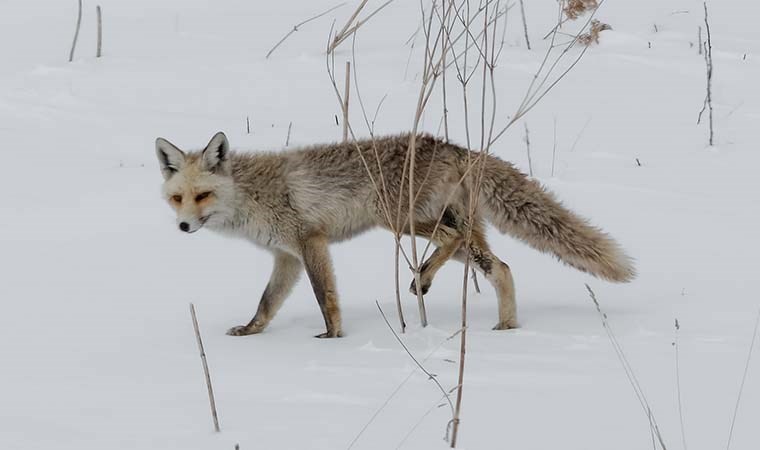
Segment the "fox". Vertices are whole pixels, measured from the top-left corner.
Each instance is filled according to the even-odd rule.
[[[190,235],[203,228],[255,244],[273,254],[273,269],[252,319],[246,324],[230,328],[226,334],[239,337],[264,332],[305,270],[324,320],[326,331],[314,337],[331,338],[344,336],[329,245],[356,236],[375,227],[412,233],[408,217],[413,216],[415,235],[431,241],[436,250],[418,267],[420,287],[413,280],[409,291],[427,295],[437,271],[450,259],[471,264],[494,288],[498,303],[498,321],[494,330],[506,330],[518,327],[514,280],[509,266],[492,252],[486,239],[487,223],[541,252],[552,254],[568,266],[612,282],[629,282],[637,276],[633,261],[613,238],[561,204],[543,185],[494,155],[477,152],[427,134],[416,135],[412,201],[413,215],[409,215],[409,133],[341,143],[320,144],[276,152],[233,152],[225,133],[217,132],[203,149],[185,152],[164,138],[156,138],[155,149],[163,178],[162,195],[175,212],[178,229]],[[468,176],[472,161],[481,156],[480,177]],[[476,187],[479,195],[470,197]]]

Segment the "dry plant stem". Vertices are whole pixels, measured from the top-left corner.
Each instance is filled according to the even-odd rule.
[[[197,341],[204,372],[208,393],[211,411],[214,424],[214,428],[216,432],[220,432],[220,429],[213,390],[208,366],[206,356],[201,337],[194,304],[190,302],[190,308],[193,325]]]
[[[573,152],[589,124],[591,123],[592,117],[589,117],[574,141],[569,151]]]
[[[679,418],[681,431],[682,442],[684,450],[687,450],[687,445],[684,422],[682,403],[680,375],[679,346],[679,338],[680,324],[676,318],[674,323],[675,329],[674,345],[675,355],[676,381]]]
[[[412,263],[411,267],[413,272],[416,286],[422,286],[420,275],[417,247],[417,240],[414,213],[416,196],[414,188],[416,153],[416,140],[419,126],[427,101],[432,93],[437,76],[437,71],[441,64],[440,59],[435,65],[433,61],[437,46],[443,33],[442,26],[431,49],[430,40],[433,14],[431,10],[427,23],[427,28],[423,27],[426,37],[426,45],[423,64],[423,75],[407,151],[408,155],[408,223],[411,240],[411,251]],[[417,288],[417,298],[421,324],[424,328],[428,324],[422,290]],[[445,42],[443,42],[442,52],[447,52]],[[434,1],[431,8],[435,10],[436,6]],[[425,16],[423,8],[423,21]]]
[[[288,147],[290,139],[292,127],[292,122],[290,122],[288,128],[286,140],[285,147]]]
[[[350,84],[351,62],[346,60],[345,83],[345,93],[344,98],[343,117],[344,121],[343,126],[343,141],[345,144],[348,140],[348,126],[349,118],[348,114],[349,108]]]
[[[586,287],[599,315],[606,333],[609,339],[612,344],[618,358],[622,365],[630,384],[633,388],[641,406],[649,421],[651,433],[655,436],[662,450],[667,450],[652,410],[645,395],[631,366],[609,323],[607,315],[603,312],[595,294],[587,283]]]
[[[353,144],[367,172],[374,190],[378,197],[389,227],[392,230],[397,230],[398,227],[394,228],[393,222],[391,219],[388,203],[388,195],[382,171],[380,169],[380,176],[383,187],[382,193],[378,184],[369,167],[368,163],[359,146],[357,138],[349,121],[348,124],[349,132],[351,136]],[[334,52],[328,52],[326,55],[326,63],[327,71],[333,90],[342,109],[345,106],[335,78],[334,59]],[[401,254],[409,265],[411,263],[409,259],[400,243],[400,233],[396,231],[394,237]],[[332,32],[331,28],[328,38],[328,47]],[[330,64],[332,56],[333,68]],[[404,170],[406,170],[406,161],[404,165]],[[356,94],[360,97],[358,89]],[[375,147],[373,139],[373,147]],[[402,180],[404,176],[402,173]]]
[[[755,323],[751,342],[747,357],[744,371],[732,419],[726,449],[729,450],[731,445],[735,423],[738,413],[739,407],[743,392],[754,348],[758,333],[758,329],[760,326],[760,311],[759,309]]]
[[[319,18],[333,11],[346,4],[346,2],[343,2],[317,15],[303,21],[293,26],[293,28],[279,41],[273,46],[267,54],[265,58],[268,59],[275,50],[286,40],[295,32],[299,31],[299,27]]]
[[[704,19],[706,30],[707,40],[705,44],[705,48],[706,78],[707,82],[706,89],[706,95],[702,109],[700,112],[697,124],[701,122],[702,115],[707,107],[709,114],[709,145],[713,147],[714,141],[713,110],[712,99],[712,86],[713,64],[712,56],[711,33],[708,17],[707,3],[705,1],[704,6]]]
[[[526,18],[524,4],[523,0],[519,0],[522,20],[524,32],[524,36],[526,43],[527,49],[531,51],[531,47],[528,34],[528,31]]]
[[[447,392],[440,383],[435,375],[428,371],[422,364],[413,354],[405,344],[398,334],[393,329],[378,301],[376,301],[376,304],[384,321],[396,339],[408,355],[419,369],[427,376],[429,380],[433,382],[442,393],[453,413],[454,407]],[[464,333],[465,329],[461,329],[462,333]]]
[[[414,367],[409,373],[405,379],[397,386],[374,413],[351,442],[347,448],[349,450],[352,448],[363,434],[406,384],[412,377],[416,373],[418,369]],[[423,364],[437,352],[444,344],[458,335],[462,330],[458,330],[441,342],[424,357],[419,364]],[[378,302],[376,302],[386,323],[397,338],[400,339],[395,333],[392,328],[380,307]],[[448,399],[448,405],[452,405],[447,392],[441,400]],[[406,440],[414,430],[415,426],[407,435]],[[426,369],[422,368],[423,372],[427,373]],[[445,406],[445,402],[444,404],[440,406]]]
[[[96,8],[97,24],[97,41],[96,58],[100,58],[102,54],[102,15],[101,6],[97,4]]]
[[[467,248],[466,252],[464,274],[463,279],[462,298],[461,319],[462,331],[460,335],[460,349],[458,375],[458,380],[456,390],[457,394],[456,396],[455,407],[452,422],[452,431],[450,447],[455,448],[457,443],[460,420],[461,407],[463,395],[464,373],[465,366],[467,319],[467,286],[470,256],[469,251],[469,236],[466,249]]]
[[[246,122],[247,134],[250,134],[250,123],[249,116],[246,117]]]
[[[528,122],[524,123],[525,133],[525,138],[524,138],[526,145],[526,149],[529,167],[529,175],[533,177],[533,172],[531,155],[530,150],[530,142],[529,131],[527,123]]]
[[[76,46],[81,25],[82,15],[82,0],[78,0],[78,14],[76,27],[75,32],[69,57],[69,62],[73,61],[74,54]]]
[[[556,68],[559,63],[569,51],[578,41],[580,37],[589,26],[599,8],[604,4],[605,0],[600,0],[597,7],[591,11],[591,13],[585,23],[571,41],[567,43],[562,51],[555,59],[547,71],[544,74],[544,69],[548,63],[551,52],[555,46],[556,38],[558,32],[556,28],[552,34],[551,44],[545,55],[543,60],[535,74],[522,102],[506,125],[494,136],[489,144],[490,145],[499,139],[513,124],[536,106],[580,61],[586,53],[588,46],[585,46],[565,70],[562,71],[554,80],[550,82],[549,78]],[[561,9],[562,3],[559,3],[558,22],[561,22]],[[536,84],[540,77],[541,81]]]
[[[557,148],[557,122],[556,117],[554,117],[553,126],[554,124],[553,131],[553,143],[552,160],[551,173],[551,177],[554,177],[555,171],[556,152]]]
[[[328,49],[328,52],[331,52],[346,39],[354,33],[364,24],[394,0],[388,0],[371,13],[364,19],[357,21],[356,25],[350,28],[349,27],[354,21],[367,2],[367,0],[363,0],[357,9],[346,23],[343,29],[338,33],[335,36],[332,43]]]
[[[370,134],[375,160],[379,174],[383,192],[383,196],[381,202],[385,211],[389,210],[389,198],[378,150],[374,136],[374,124],[387,94],[379,102],[371,123],[368,117],[366,111],[359,86],[358,77],[358,72],[356,62],[356,38],[357,34],[355,33],[352,40],[352,57],[354,65],[353,75],[354,77],[354,87],[363,117]],[[389,226],[393,232],[395,241],[395,288],[397,311],[400,323],[401,333],[405,333],[406,326],[401,299],[399,258],[400,254],[403,250],[400,243],[401,235],[399,222],[400,214],[400,201],[399,204],[399,209],[395,228],[390,222],[390,216],[388,216]],[[347,102],[341,102],[344,112],[344,124],[347,132],[350,126],[350,122],[347,115],[348,107]],[[403,179],[406,168],[406,160],[404,163],[404,170],[400,184],[403,185]],[[368,175],[372,177],[371,173],[365,161],[365,167],[368,171]],[[350,84],[347,78],[346,85]],[[404,256],[408,263],[408,258],[404,255]],[[356,142],[355,136],[353,141]]]

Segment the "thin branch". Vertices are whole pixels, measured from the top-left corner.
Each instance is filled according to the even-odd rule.
[[[677,391],[678,409],[681,432],[682,442],[684,450],[687,450],[687,445],[684,422],[681,388],[680,376],[679,339],[680,324],[676,318],[674,322],[675,332],[674,342],[673,344],[675,351],[675,358],[676,380]]]
[[[632,367],[629,362],[610,325],[606,313],[603,312],[595,294],[587,283],[586,288],[595,306],[607,335],[612,344],[618,358],[622,365],[630,384],[633,388],[643,410],[648,419],[650,427],[650,431],[656,438],[662,450],[667,450],[652,410],[635,374]]]
[[[524,36],[528,50],[531,50],[530,40],[529,40],[527,24],[525,12],[524,4],[523,0],[519,0],[521,13],[524,32]]]
[[[300,27],[329,13],[341,7],[347,3],[343,2],[317,15],[307,19],[293,26],[293,28],[279,41],[273,46],[267,54],[265,58],[268,59],[273,52],[287,39],[294,33],[298,31]]]
[[[700,111],[697,123],[701,122],[702,115],[707,107],[709,114],[709,145],[713,147],[714,141],[713,108],[712,101],[712,86],[713,64],[712,54],[711,33],[708,17],[707,3],[704,1],[704,20],[706,29],[707,39],[705,46],[705,52],[704,54],[706,66],[706,94],[702,110]]]
[[[348,446],[346,450],[350,450],[356,443],[363,434],[376,419],[379,415],[390,403],[417,371],[418,367],[416,367],[410,371],[406,378],[399,383],[385,400],[372,415]],[[429,352],[420,362],[424,364],[429,359],[446,343],[458,335],[462,331],[458,329],[458,331],[449,336]],[[386,323],[393,333],[393,330],[388,321],[386,319]],[[412,429],[404,440],[404,441],[410,436],[414,429]],[[403,440],[402,442],[399,446],[403,444]]]
[[[557,120],[555,115],[553,123],[553,139],[552,160],[551,173],[551,177],[554,177],[555,171],[556,154],[557,146]]]
[[[752,337],[752,339],[747,356],[745,367],[740,386],[730,428],[726,449],[729,450],[732,440],[735,423],[738,413],[739,407],[748,373],[751,359],[758,333],[758,329],[760,326],[760,311],[759,309],[757,316]]]
[[[69,62],[73,62],[74,54],[75,50],[81,25],[82,15],[82,0],[78,0],[78,14],[75,32],[69,57]]]
[[[102,15],[101,6],[97,4],[96,8],[97,24],[97,41],[96,58],[100,58],[102,54]]]
[[[531,155],[530,150],[530,142],[529,131],[528,127],[527,122],[524,123],[525,135],[524,140],[526,144],[526,149],[529,168],[529,174],[532,178],[533,174],[533,171]]]
[[[358,30],[358,29],[389,4],[393,2],[393,0],[388,0],[371,13],[365,18],[358,21],[353,27],[349,28],[360,12],[364,7],[368,0],[363,0],[347,22],[342,30],[334,36],[333,42],[328,48],[328,53],[334,51],[336,47],[342,43],[346,39]]]
[[[375,302],[384,321],[395,338],[418,368],[427,376],[429,380],[433,382],[441,392],[449,406],[453,416],[454,406],[447,392],[440,383],[435,375],[428,371],[409,349],[397,333],[393,329],[378,301]],[[465,331],[463,328],[462,333]]]
[[[345,144],[348,140],[349,107],[350,86],[351,62],[346,60],[345,83],[345,91],[344,100],[343,117],[344,121],[343,126],[343,141]]]
[[[206,356],[201,337],[194,304],[190,302],[190,308],[193,325],[202,362],[208,393],[211,411],[214,424],[214,428],[216,432],[220,432],[218,417],[212,385],[208,366]]]

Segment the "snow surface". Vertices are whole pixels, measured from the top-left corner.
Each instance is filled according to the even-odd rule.
[[[152,141],[161,135],[186,148],[202,147],[215,131],[225,130],[235,148],[282,149],[292,121],[291,146],[339,140],[338,106],[325,72],[324,47],[332,18],[343,24],[358,0],[302,27],[267,60],[263,56],[294,24],[336,4],[331,0],[296,1],[104,0],[104,57],[95,60],[95,2],[87,1],[75,62],[66,62],[76,16],[76,1],[11,0],[0,3],[0,134],[2,149],[0,244],[0,449],[233,449],[343,449],[408,375],[413,374],[355,445],[357,449],[394,449],[419,422],[402,448],[442,448],[448,408],[438,408],[440,394],[396,343],[373,303],[379,299],[395,326],[391,235],[375,231],[333,248],[347,337],[335,340],[313,339],[324,325],[307,281],[303,280],[265,334],[241,338],[224,336],[225,329],[249,320],[270,273],[270,256],[252,246],[206,232],[190,236],[177,232],[172,213],[159,196],[160,177]],[[681,448],[675,381],[674,318],[681,322],[679,350],[686,438],[690,449],[724,448],[757,311],[758,195],[760,80],[760,6],[749,0],[713,0],[710,5],[714,46],[716,146],[707,148],[706,126],[695,125],[704,95],[705,71],[695,43],[702,18],[701,2],[690,0],[607,1],[598,16],[613,26],[568,77],[528,117],[535,174],[568,205],[612,233],[637,260],[640,277],[630,285],[610,285],[571,270],[509,238],[492,232],[492,247],[514,268],[522,328],[505,333],[489,330],[496,320],[495,295],[489,286],[471,300],[460,449],[640,449],[652,446],[647,422],[583,286],[588,281],[597,294],[651,404],[669,448]],[[419,25],[419,3],[396,1],[362,28],[356,41],[359,88],[370,112],[387,93],[376,124],[377,133],[396,133],[410,128],[419,84],[420,40],[406,69],[410,46],[403,45]],[[402,339],[447,388],[456,385],[458,342],[444,340],[458,328],[461,266],[453,262],[440,272],[427,298],[431,327],[418,327],[413,296],[405,295],[409,331]],[[541,39],[554,18],[554,1],[526,4],[534,51],[524,49],[518,14],[511,14],[506,48],[497,71],[500,121],[512,113],[547,45]],[[732,442],[733,449],[760,449],[760,361],[753,358]],[[196,303],[216,392],[222,434],[214,434],[188,306]],[[521,123],[498,143],[495,153],[528,170]],[[453,139],[463,143],[461,104],[452,104]],[[441,105],[435,101],[423,124],[426,131],[437,132]],[[350,58],[350,42],[338,51],[337,65]],[[557,149],[555,175],[551,176],[555,118]],[[352,107],[353,122],[365,136],[358,108]]]

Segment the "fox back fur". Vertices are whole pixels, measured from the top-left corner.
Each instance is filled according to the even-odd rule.
[[[185,153],[162,137],[156,140],[156,151],[164,178],[163,195],[176,212],[178,228],[190,234],[203,227],[249,240],[274,254],[274,269],[253,319],[248,324],[229,329],[228,334],[237,336],[258,333],[265,329],[305,269],[325,320],[326,331],[317,337],[337,337],[342,335],[341,320],[328,244],[352,237],[374,227],[409,230],[408,134],[348,143],[327,144],[276,153],[232,153],[224,133],[217,133],[203,150]],[[543,252],[548,252],[572,267],[610,281],[626,282],[636,277],[632,261],[611,237],[561,205],[550,192],[508,163],[490,155],[484,161],[478,201],[470,223],[468,209],[470,192],[475,188],[476,177],[467,175],[471,162],[479,154],[428,135],[416,137],[414,222],[416,234],[432,241],[438,247],[420,267],[421,291],[426,294],[438,269],[450,258],[462,261],[469,256],[472,263],[495,288],[499,302],[499,321],[494,329],[509,329],[517,326],[514,285],[509,267],[492,253],[485,239],[485,222]],[[468,249],[464,234],[472,227]],[[413,281],[410,290],[416,294],[417,287]]]

